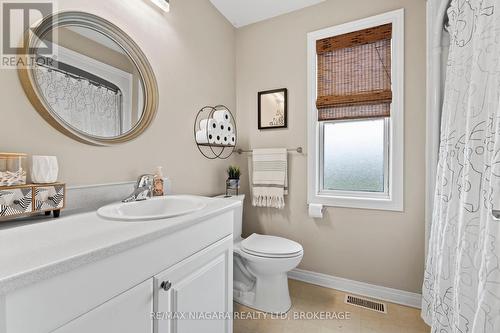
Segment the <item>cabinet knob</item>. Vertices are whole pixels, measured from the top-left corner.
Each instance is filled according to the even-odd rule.
[[[169,281],[163,281],[160,286],[164,291],[166,291],[170,290],[170,289],[172,285],[173,284]]]

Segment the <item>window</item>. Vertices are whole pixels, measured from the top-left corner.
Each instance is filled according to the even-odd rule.
[[[388,122],[384,119],[367,120],[332,122],[322,123],[322,172],[323,172],[321,193],[328,193],[332,191],[363,192],[387,194],[387,186],[388,172],[386,129]]]
[[[403,9],[308,34],[308,113],[308,202],[334,206],[402,211],[403,207],[403,59],[404,55],[403,34]]]

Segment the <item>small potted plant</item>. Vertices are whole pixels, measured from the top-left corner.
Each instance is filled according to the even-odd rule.
[[[237,192],[240,186],[240,177],[241,173],[240,172],[240,168],[236,166],[229,166],[227,170],[228,178],[226,181],[226,185],[227,189],[236,190]]]

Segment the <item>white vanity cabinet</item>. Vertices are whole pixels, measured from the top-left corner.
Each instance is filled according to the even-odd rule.
[[[233,209],[221,212],[160,235],[153,233],[148,240],[124,250],[106,250],[106,256],[93,251],[93,255],[102,255],[101,259],[67,268],[65,272],[53,271],[52,276],[28,283],[0,295],[0,333],[145,333],[232,333],[232,283]],[[182,318],[191,315],[192,320]]]
[[[232,313],[232,276],[231,237],[211,246],[188,258],[150,279],[138,285],[85,314],[59,329],[53,333],[87,333],[91,332],[122,333],[190,333],[194,332],[215,333],[232,333],[232,321],[226,316]]]
[[[232,314],[232,248],[230,243],[233,239],[228,239],[189,258],[154,277],[155,299],[155,333],[191,333],[195,332],[212,333],[232,333],[232,321],[227,316]]]
[[[102,332],[136,333],[141,332],[148,333],[153,332],[153,327],[150,315],[152,311],[153,280],[150,279],[112,299],[60,328],[55,330],[54,333],[79,333]]]

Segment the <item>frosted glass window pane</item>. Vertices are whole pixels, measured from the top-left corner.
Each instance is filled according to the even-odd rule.
[[[323,186],[324,190],[351,191],[374,192],[384,192],[384,119],[376,119],[374,120],[351,121],[333,122],[324,124],[324,153]]]

